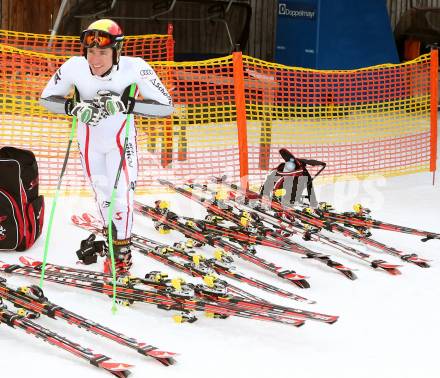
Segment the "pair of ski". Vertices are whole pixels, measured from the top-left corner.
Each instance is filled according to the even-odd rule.
[[[68,323],[132,349],[145,356],[153,358],[166,366],[173,364],[175,353],[162,351],[153,346],[117,332],[51,302],[45,297],[43,291],[37,286],[14,288],[8,285],[6,279],[0,277],[0,323],[4,323],[13,328],[20,328],[32,335],[88,361],[89,363],[118,377],[128,377],[129,369],[132,365],[116,362],[102,354],[98,354],[50,330],[39,325],[31,320],[43,315],[56,319],[63,319]],[[19,310],[15,312],[8,309],[4,301],[10,302]]]
[[[420,257],[415,254],[409,254],[392,247],[361,234],[339,224],[327,218],[323,215],[319,216],[319,211],[312,211],[312,213],[307,212],[308,209],[299,210],[297,208],[285,206],[281,203],[259,194],[250,190],[242,190],[237,185],[227,182],[224,177],[220,178],[215,178],[215,182],[227,186],[231,196],[238,198],[242,197],[247,201],[252,202],[254,206],[260,210],[267,213],[273,211],[276,215],[291,224],[300,221],[302,224],[314,227],[319,230],[326,230],[333,233],[341,234],[348,238],[354,239],[362,244],[375,248],[382,252],[386,253],[399,258],[403,261],[414,264],[425,269],[429,267],[429,260]]]
[[[235,316],[258,320],[262,320],[297,326],[303,325],[306,319],[315,320],[333,324],[338,318],[337,316],[329,315],[262,302],[252,301],[235,297],[220,297],[215,300],[207,294],[205,299],[194,298],[193,293],[175,290],[150,290],[140,289],[132,283],[128,285],[116,285],[116,297],[127,305],[137,301],[156,305],[162,309],[186,312],[201,311],[209,314],[214,317],[220,317]],[[112,277],[106,274],[56,265],[48,263],[44,278],[49,281],[96,292],[109,296],[113,295],[113,287],[110,282]],[[34,277],[38,278],[41,274],[41,261],[32,261],[21,256],[20,261],[26,265],[15,265],[0,263],[0,271]],[[135,278],[130,278],[130,282],[139,282],[148,284],[145,279]]]
[[[248,201],[233,194],[222,201],[223,206],[232,206],[241,212],[245,211],[249,213],[252,219],[257,219],[259,224],[252,223],[253,227],[259,233],[265,233],[266,227],[260,227],[263,223],[269,225],[276,234],[289,236],[293,233],[298,234],[304,240],[310,240],[322,243],[337,249],[345,254],[368,263],[370,267],[381,270],[392,275],[398,275],[402,273],[397,269],[400,265],[391,264],[381,259],[375,259],[366,253],[358,250],[341,242],[336,239],[326,235],[315,227],[312,230],[310,226],[283,216],[280,212],[276,212],[262,207],[253,205]],[[191,190],[196,188],[208,193],[215,198],[217,192],[211,189],[206,185],[202,185],[194,183],[186,184]]]
[[[226,287],[228,291],[246,298],[263,301],[263,299],[247,292],[225,281],[215,277],[215,274],[222,275],[258,288],[270,293],[302,302],[312,304],[316,302],[311,300],[239,272],[232,266],[233,261],[231,256],[220,251],[216,251],[216,258],[207,258],[188,247],[189,243],[176,243],[173,247],[133,233],[131,234],[132,245],[142,254],[194,277],[198,277],[203,278],[205,282],[212,282],[212,286],[216,286],[220,285]],[[84,214],[80,217],[75,215],[71,218],[74,224],[95,234],[100,234],[102,230],[102,223],[90,214]],[[298,282],[303,287],[307,282]]]
[[[339,213],[334,211],[326,202],[319,207],[319,214],[324,217],[345,226],[354,228],[363,231],[372,229],[376,229],[408,234],[422,237],[421,241],[425,242],[434,239],[440,239],[440,234],[432,232],[398,225],[389,223],[375,219],[372,219],[369,214],[369,210],[360,208],[359,211]]]

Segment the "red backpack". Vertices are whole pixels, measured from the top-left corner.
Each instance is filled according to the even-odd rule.
[[[44,217],[44,197],[38,194],[38,166],[34,155],[31,151],[19,149],[12,147],[4,147],[0,149],[0,251],[5,250],[10,250],[23,251],[31,247],[42,232]]]

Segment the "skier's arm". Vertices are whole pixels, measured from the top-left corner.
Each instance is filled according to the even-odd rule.
[[[168,92],[152,68],[146,62],[139,58],[139,63],[136,74],[136,83],[141,94],[144,99],[142,100],[137,100],[134,102],[133,113],[150,117],[166,117],[172,114],[174,109],[172,99]]]
[[[48,110],[53,113],[61,114],[65,114],[66,112],[65,108],[66,98],[62,96],[57,96],[53,95],[53,96],[44,97],[40,98],[40,102],[39,100],[40,105],[44,107]]]
[[[66,110],[65,106],[66,100],[65,96],[69,94],[73,84],[69,70],[72,61],[72,57],[62,65],[55,73],[51,78],[44,89],[41,95],[40,100],[40,104],[51,112],[61,114],[65,114]]]

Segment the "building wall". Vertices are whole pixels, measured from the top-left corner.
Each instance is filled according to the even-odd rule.
[[[407,10],[411,8],[411,6],[419,7],[423,8],[424,7],[440,7],[440,2],[437,0],[387,0],[387,6],[390,18],[393,31],[401,15]]]
[[[246,51],[251,55],[262,59],[272,61],[274,56],[275,42],[275,36],[278,0],[250,0],[254,12],[254,16],[251,25],[249,43]],[[440,0],[383,0],[387,2],[387,7],[393,31],[401,15],[413,6],[424,7],[440,7]],[[353,0],[356,1],[369,1],[367,0]]]
[[[268,61],[273,61],[275,49],[275,36],[277,14],[278,4],[278,0],[250,0],[253,11],[253,17],[251,23],[248,47],[244,50],[250,55]]]
[[[0,0],[1,14],[1,28],[10,30],[49,34],[55,21],[62,0]],[[249,0],[253,10],[249,39],[248,43],[244,51],[248,54],[265,60],[272,61],[274,56],[276,21],[277,14],[278,0]],[[184,33],[176,38],[184,50],[198,49],[202,51],[215,43],[224,44],[223,41],[213,39],[214,33],[206,33],[199,23],[192,23],[181,32],[177,24],[176,33]],[[423,7],[440,5],[438,0],[383,0],[387,2],[392,28],[394,28],[402,14],[413,5]],[[149,13],[151,6],[151,1],[120,0],[116,3],[115,14],[124,15],[134,15],[141,16]],[[152,21],[136,21],[127,23],[130,34],[161,33],[166,33],[166,24]],[[61,24],[61,31],[65,30],[70,34],[77,34],[88,20],[82,21],[70,18],[70,25]],[[67,8],[78,6],[83,0],[69,0]],[[94,3],[99,4],[98,0],[86,0],[87,8],[93,7]],[[205,44],[205,49],[197,45]],[[180,46],[175,46],[177,52]]]
[[[1,0],[0,6],[1,8],[1,29],[19,31],[39,33],[49,34],[55,20],[55,17],[61,4],[62,0]]]

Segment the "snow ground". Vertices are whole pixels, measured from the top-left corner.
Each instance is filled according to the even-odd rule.
[[[328,247],[309,244],[311,248],[331,253],[335,259],[357,270],[358,280],[352,281],[318,263],[303,260],[297,256],[267,248],[258,248],[261,256],[310,277],[311,289],[298,289],[245,262],[235,259],[238,269],[278,286],[317,301],[316,305],[308,305],[274,296],[243,284],[236,284],[244,289],[278,303],[340,316],[340,320],[332,325],[310,321],[300,328],[232,317],[225,320],[209,319],[200,314],[198,321],[192,324],[177,324],[172,321],[172,314],[145,304],[137,304],[129,308],[120,308],[116,315],[111,315],[111,301],[104,296],[46,282],[44,288],[46,295],[54,302],[100,323],[163,349],[180,353],[174,366],[166,367],[133,351],[59,321],[40,317],[39,323],[117,360],[134,364],[133,377],[159,376],[163,378],[200,377],[222,378],[239,376],[256,378],[286,376],[308,378],[372,378],[407,378],[411,377],[438,378],[440,374],[438,359],[440,296],[440,240],[423,243],[415,236],[374,231],[374,237],[391,245],[432,260],[432,267],[427,270],[402,262],[402,276],[392,276],[379,272]],[[393,179],[343,183],[318,187],[318,199],[331,202],[340,210],[348,210],[356,200],[371,208],[374,218],[440,233],[440,182],[433,186],[431,174],[417,174]],[[3,325],[0,329],[0,377],[66,378],[82,376],[103,377],[107,374],[59,349]],[[49,255],[50,262],[74,266],[76,259],[75,251],[87,233],[71,225],[69,216],[94,209],[91,199],[72,197],[59,199]],[[159,269],[175,276],[182,276],[192,283],[197,281],[135,252],[133,274],[140,275]],[[171,209],[182,214],[204,215],[204,209],[174,194],[141,198],[150,203],[159,197],[171,199]],[[182,237],[174,231],[168,236],[157,234],[150,220],[136,216],[134,231],[162,241],[175,241]],[[41,260],[45,240],[41,237],[35,247],[23,254]],[[9,284],[37,284],[38,280],[9,275]],[[0,253],[0,260],[7,262],[18,262],[19,253]],[[371,254],[389,262],[400,263],[398,258],[369,250]],[[100,270],[102,265],[93,265],[90,269]],[[212,253],[212,249],[204,247],[206,254]],[[51,203],[47,201],[47,218]]]

